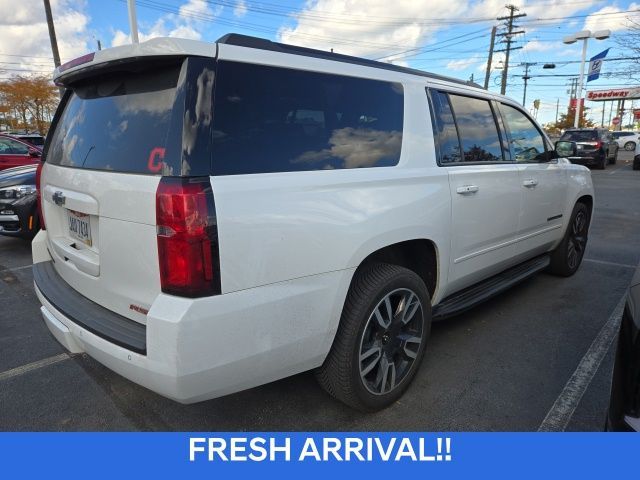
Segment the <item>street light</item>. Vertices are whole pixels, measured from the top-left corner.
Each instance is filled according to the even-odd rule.
[[[584,30],[563,38],[563,43],[568,44],[573,44],[579,40],[583,40],[582,56],[582,60],[580,64],[580,71],[578,91],[579,97],[576,103],[576,111],[574,123],[574,128],[578,128],[579,124],[579,120],[581,113],[581,105],[583,100],[584,65],[586,60],[587,44],[589,38],[593,38],[599,40],[604,40],[610,37],[611,31],[609,30],[600,30],[592,33],[590,30]]]

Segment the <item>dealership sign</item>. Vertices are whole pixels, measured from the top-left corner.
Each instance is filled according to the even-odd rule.
[[[587,92],[587,99],[593,101],[619,100],[622,99],[640,99],[640,87],[634,87],[630,88],[613,89],[592,91]]]

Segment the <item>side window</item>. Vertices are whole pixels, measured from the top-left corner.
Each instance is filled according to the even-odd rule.
[[[19,142],[15,141],[11,139],[6,139],[8,145],[9,145],[10,149],[10,153],[14,154],[18,154],[27,155],[28,153],[28,146],[25,145]]]
[[[403,131],[403,89],[401,84],[367,79],[224,61],[220,61],[217,68],[215,91],[213,123],[212,175],[225,175],[394,166],[399,162]]]
[[[430,90],[432,109],[432,121],[434,134],[439,150],[439,156],[440,164],[458,163],[462,161],[461,152],[458,134],[453,115],[447,94],[442,92]]]
[[[500,104],[500,109],[509,134],[509,143],[513,158],[518,162],[544,162],[548,160],[546,151],[544,138],[533,122],[522,112],[515,108],[505,104]]]
[[[13,153],[11,147],[9,143],[9,139],[5,138],[0,138],[0,154],[5,154],[5,155]]]
[[[460,95],[449,94],[451,104],[459,132],[463,151],[464,162],[492,162],[503,161],[503,156],[500,138],[492,109],[489,101]]]

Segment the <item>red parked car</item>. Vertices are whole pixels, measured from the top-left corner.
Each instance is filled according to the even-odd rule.
[[[32,164],[36,164],[40,161],[40,157],[42,153],[41,149],[24,141],[18,139],[9,135],[4,134],[0,134],[0,170]]]

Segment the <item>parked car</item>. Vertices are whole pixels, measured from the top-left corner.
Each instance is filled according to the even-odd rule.
[[[20,166],[36,164],[40,162],[41,150],[37,147],[6,134],[0,134],[0,170]]]
[[[45,140],[43,136],[37,133],[12,133],[11,135],[16,138],[24,141],[41,149],[43,148]]]
[[[570,158],[571,162],[589,166],[593,166],[600,169],[605,169],[607,163],[612,164],[616,163],[618,148],[618,144],[613,138],[610,132],[604,129],[591,128],[589,129],[572,129],[566,130],[559,140],[564,141],[569,141],[577,143],[577,150],[576,155]]]
[[[638,268],[632,281],[623,313],[615,356],[610,402],[606,429],[616,431],[635,431],[640,432],[640,269]]]
[[[39,224],[37,211],[36,190],[35,180],[36,176],[36,165],[28,165],[4,170],[0,172],[0,235],[32,239],[39,229]]]
[[[640,170],[640,144],[639,142],[636,146],[634,154],[633,166],[633,170]]]
[[[520,103],[460,81],[398,66],[232,34],[214,44],[167,38],[100,51],[58,68],[54,81],[67,87],[52,126],[44,162],[38,173],[44,225],[32,243],[34,280],[45,323],[59,342],[72,352],[85,352],[115,371],[160,394],[185,403],[213,398],[312,369],[326,391],[351,406],[366,411],[381,409],[399,398],[415,375],[428,344],[431,322],[456,315],[544,269],[563,277],[576,273],[585,251],[594,199],[590,170],[559,157],[575,155],[576,143],[559,141],[555,149]]]
[[[622,148],[627,151],[634,151],[639,143],[640,145],[640,132],[628,131],[615,131],[611,133],[613,137],[616,141],[619,148]]]

